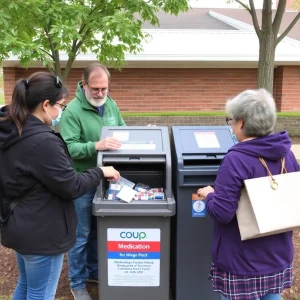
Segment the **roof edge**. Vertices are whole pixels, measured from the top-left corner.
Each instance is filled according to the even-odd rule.
[[[209,11],[208,14],[213,17],[217,19],[222,22],[226,23],[226,24],[235,28],[239,30],[250,31],[254,32],[255,31],[254,26],[246,23],[224,15],[213,11]],[[285,35],[284,40],[286,42],[296,45],[300,45],[300,41],[289,37]],[[281,34],[277,35],[280,36],[280,35]]]
[[[239,30],[254,31],[254,29],[253,25],[250,25],[246,23],[235,19],[224,15],[210,10],[208,13],[209,15],[218,20],[222,22]]]

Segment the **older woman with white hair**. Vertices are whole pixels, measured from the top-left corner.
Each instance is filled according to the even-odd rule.
[[[226,120],[228,125],[231,125],[233,134],[239,142],[231,148],[222,162],[213,188],[209,186],[198,190],[199,196],[205,199],[208,213],[214,221],[214,234],[212,250],[212,265],[209,278],[212,282],[214,291],[221,293],[222,299],[241,300],[281,300],[281,291],[292,286],[292,271],[293,253],[292,232],[281,233],[265,237],[243,241],[241,240],[236,216],[241,190],[244,186],[243,180],[247,179],[267,176],[266,170],[258,158],[262,157],[266,162],[272,174],[279,174],[281,170],[281,159],[285,157],[285,165],[288,172],[299,171],[299,166],[291,149],[291,143],[287,131],[273,133],[276,120],[276,107],[273,97],[265,89],[247,90],[227,102],[226,109],[228,116]]]

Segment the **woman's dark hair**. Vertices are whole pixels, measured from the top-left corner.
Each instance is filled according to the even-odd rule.
[[[46,72],[36,72],[31,75],[28,79],[21,79],[17,81],[13,91],[12,100],[11,104],[8,107],[9,112],[5,119],[11,118],[17,127],[19,134],[21,135],[23,129],[26,124],[28,118],[30,114],[35,110],[38,105],[46,100],[49,100],[50,104],[54,105],[60,100],[68,96],[68,92],[59,78],[54,74]]]

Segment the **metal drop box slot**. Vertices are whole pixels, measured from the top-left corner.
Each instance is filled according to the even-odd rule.
[[[170,216],[175,214],[175,202],[171,185],[171,177],[172,173],[171,166],[171,157],[168,131],[167,127],[133,127],[104,127],[101,134],[102,138],[115,136],[127,140],[122,141],[122,149],[111,151],[103,151],[98,153],[98,167],[105,166],[112,166],[120,172],[121,176],[135,183],[142,183],[148,185],[152,188],[163,188],[166,199],[160,200],[133,200],[129,203],[124,203],[118,200],[105,200],[105,194],[109,186],[109,182],[103,179],[97,190],[96,197],[94,204],[94,215],[108,216],[111,215],[130,215],[134,212],[145,216],[149,215]],[[126,210],[122,209],[126,206]],[[116,211],[119,207],[120,211]]]

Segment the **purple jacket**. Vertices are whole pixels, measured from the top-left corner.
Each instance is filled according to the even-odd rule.
[[[240,196],[240,192],[244,185],[243,180],[253,178],[267,176],[266,170],[257,157],[264,158],[272,174],[279,174],[281,169],[281,158],[285,156],[286,162],[286,168],[288,172],[300,171],[299,166],[295,157],[291,150],[291,142],[286,132],[280,132],[270,135],[239,143],[233,146],[222,162],[214,186],[215,192],[207,195],[207,209],[209,214],[214,221],[214,235],[212,248],[213,258],[213,263],[224,271],[237,275],[256,276],[265,275],[282,271],[287,267],[291,265],[293,260],[293,253],[292,232],[288,232],[245,241],[241,241],[236,217],[236,213]]]

